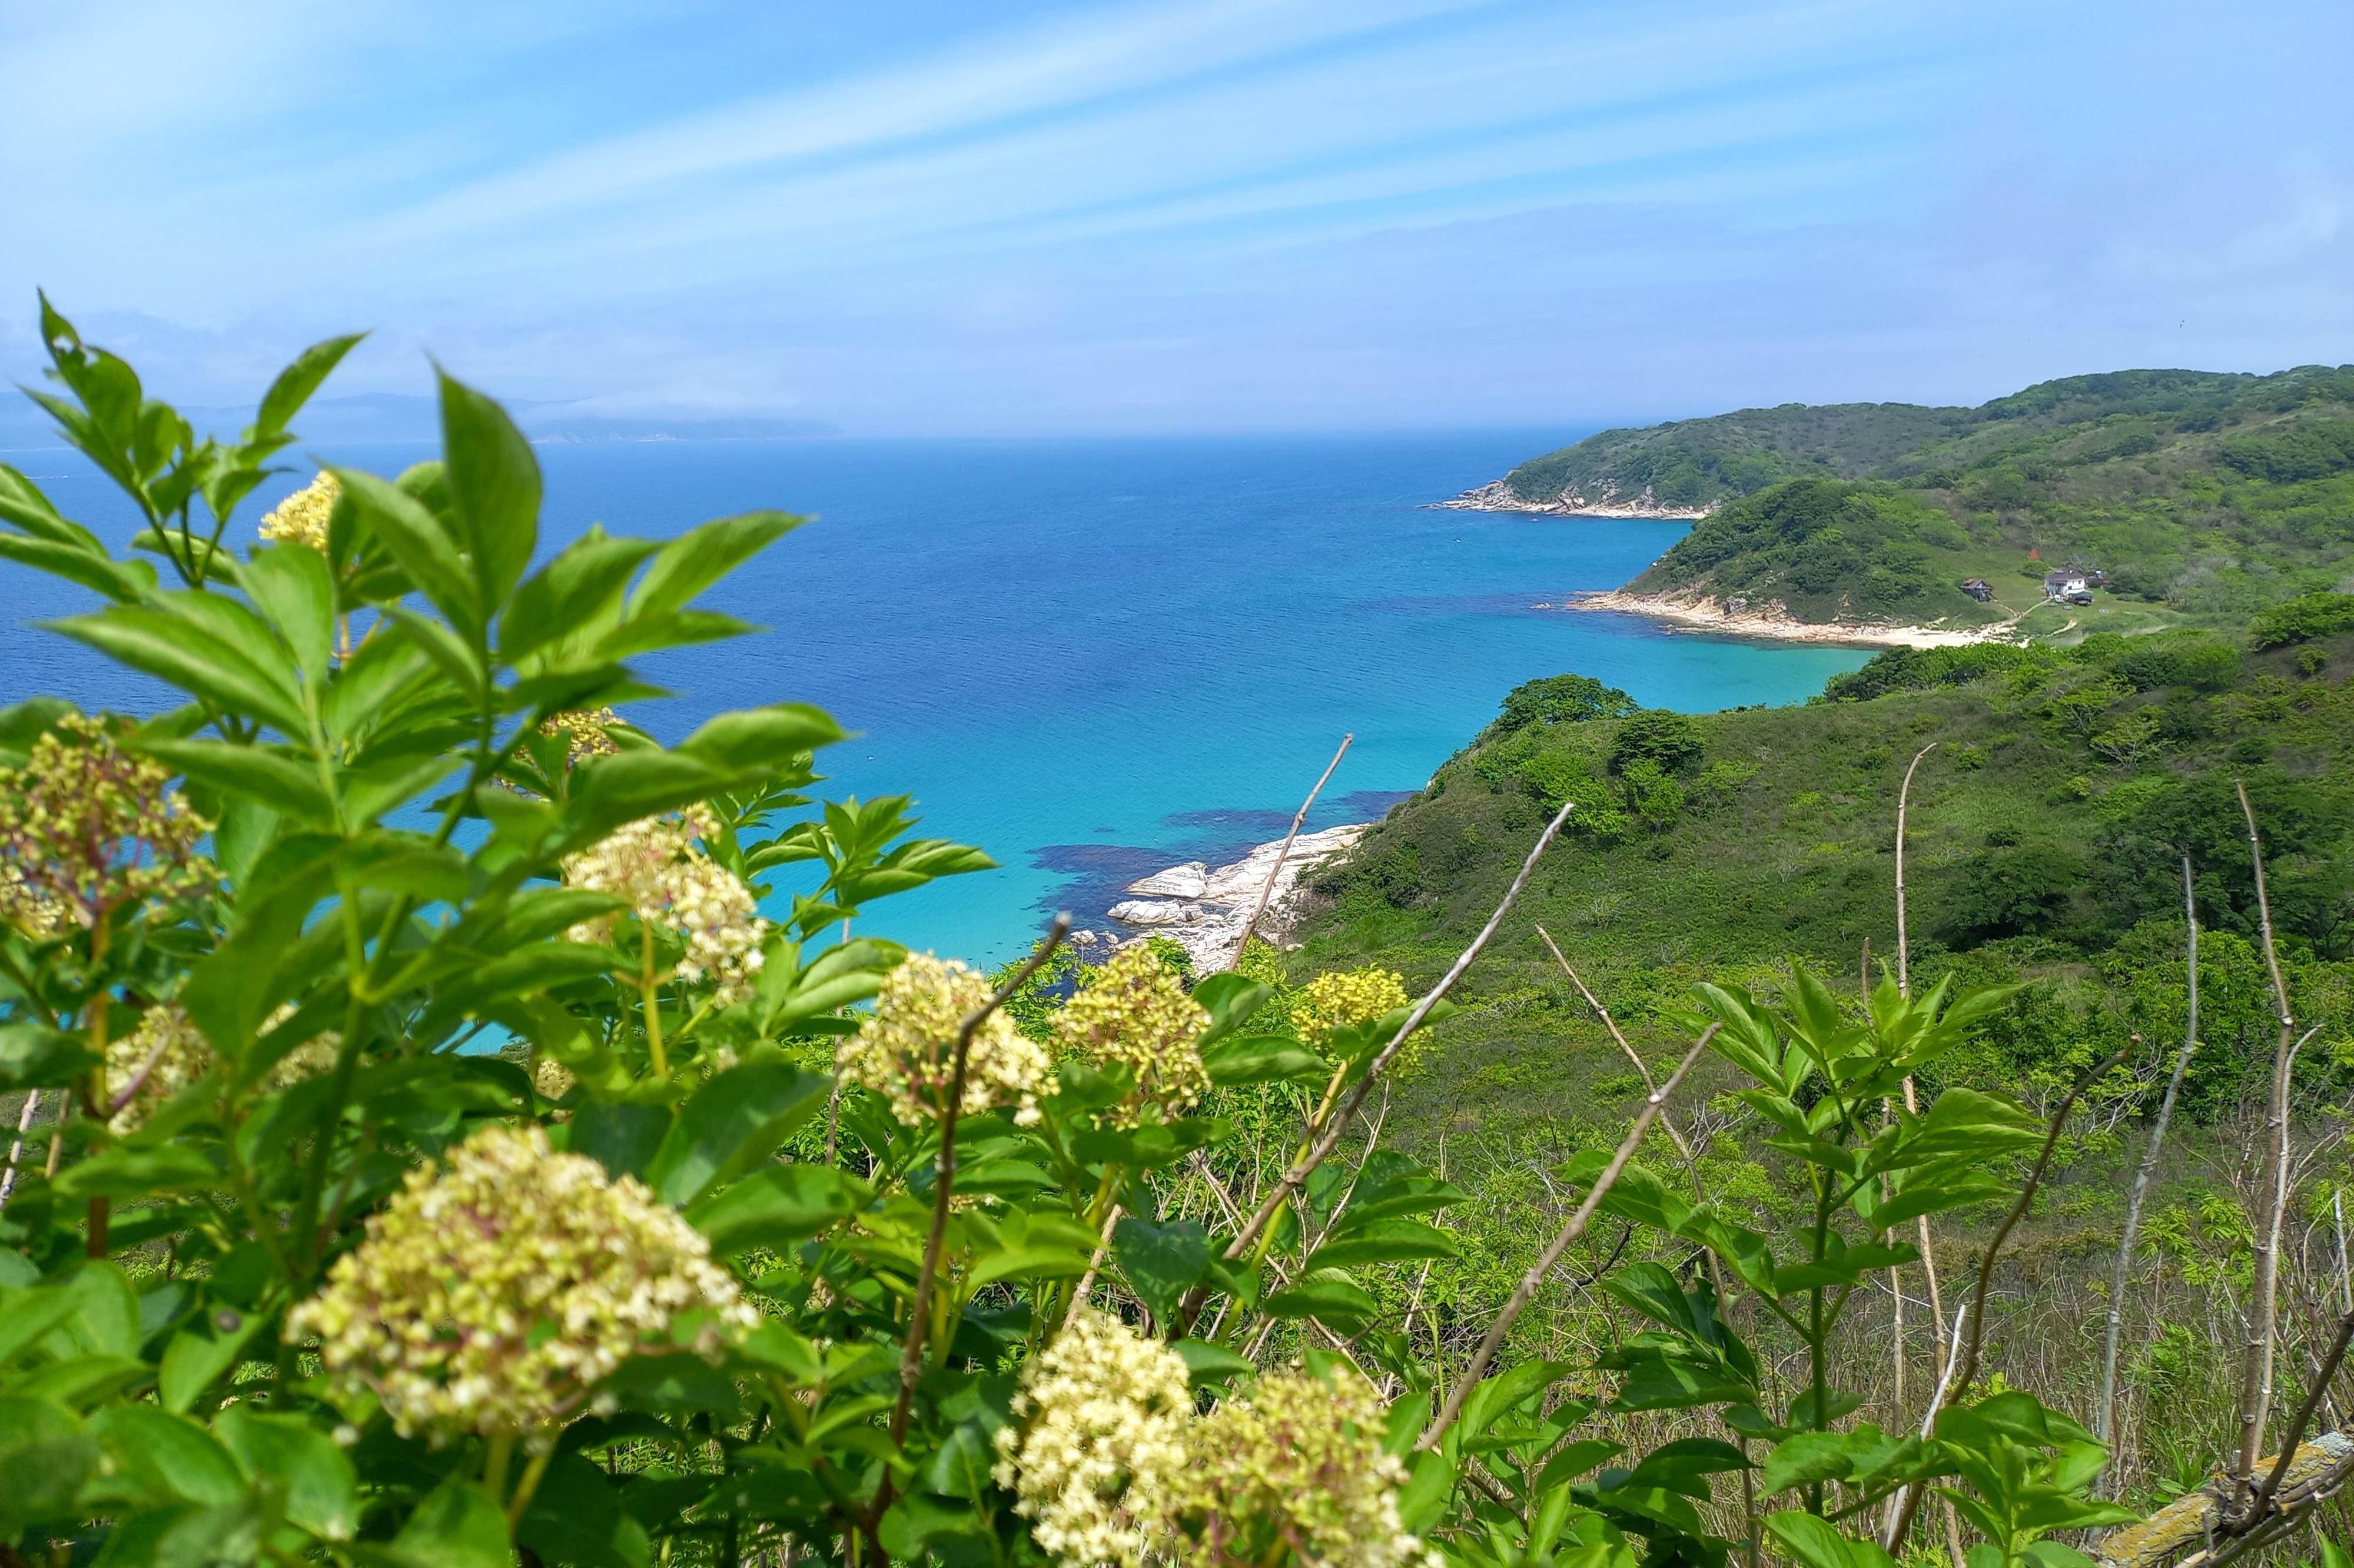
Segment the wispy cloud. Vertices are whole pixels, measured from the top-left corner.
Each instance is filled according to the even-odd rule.
[[[0,178],[31,222],[0,249],[0,299],[44,280],[164,345],[167,373],[209,382],[332,323],[385,328],[353,377],[393,381],[423,341],[525,393],[813,408],[865,429],[1461,421],[1861,392],[1999,390],[2031,369],[2173,357],[2354,356],[2354,130],[2310,106],[2354,24],[2328,0],[2285,0],[2222,31],[2186,0],[1161,0],[984,7],[903,0],[854,8],[627,0],[313,7],[276,0],[104,1],[91,7],[0,14]],[[0,358],[22,359],[21,327],[0,316]]]

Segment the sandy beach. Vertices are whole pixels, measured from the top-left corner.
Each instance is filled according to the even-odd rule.
[[[1721,600],[1704,596],[1645,595],[1614,590],[1576,594],[1564,599],[1563,609],[1628,613],[1719,635],[1850,645],[1922,648],[1955,647],[2016,639],[2010,621],[1976,628],[1958,628],[1861,623],[1807,624],[1776,612],[1776,609],[1728,610]]]

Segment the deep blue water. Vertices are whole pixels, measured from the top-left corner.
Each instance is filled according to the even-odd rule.
[[[1633,618],[1535,609],[1573,590],[1620,586],[1681,536],[1684,524],[1575,520],[1425,509],[1564,440],[1559,431],[1372,438],[1023,442],[661,443],[540,448],[548,490],[545,544],[559,544],[596,519],[611,530],[663,537],[712,516],[769,506],[818,514],[707,601],[773,630],[768,635],[650,661],[647,673],[679,694],[631,715],[669,738],[720,708],[790,699],[822,704],[862,736],[821,757],[829,793],[913,793],[927,832],[983,845],[1003,868],[948,882],[878,906],[878,932],[983,961],[1018,952],[1055,906],[1097,924],[1118,885],[1173,861],[1219,858],[1281,832],[1345,731],[1357,736],[1310,826],[1377,816],[1477,732],[1515,683],[1570,670],[1598,677],[1650,705],[1692,711],[1802,699],[1865,656],[1855,650],[1759,645],[1668,632]],[[0,702],[49,691],[137,711],[157,705],[153,690],[27,621],[84,603],[79,591],[0,564]],[[0,454],[39,478],[61,508],[113,538],[129,530],[100,483],[60,451]],[[376,446],[334,452],[336,458],[392,472],[422,450]]]

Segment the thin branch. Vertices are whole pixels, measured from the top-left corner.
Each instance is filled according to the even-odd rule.
[[[1609,1033],[1638,1071],[1649,1092],[1657,1092],[1658,1083],[1650,1069],[1628,1041],[1606,1006],[1594,995],[1542,924],[1534,927],[1556,960],[1584,999],[1605,1024]],[[1697,1184],[1696,1150],[1669,1116],[1662,1113],[1659,1122],[1674,1144]]]
[[[1668,1080],[1650,1094],[1609,1163],[1598,1175],[1585,1200],[1522,1278],[1483,1338],[1463,1375],[1458,1379],[1442,1409],[1416,1444],[1417,1450],[1433,1449],[1458,1417],[1471,1390],[1478,1383],[1509,1330],[1568,1247],[1576,1241],[1635,1153],[1663,1105],[1717,1031],[1712,1023],[1692,1045]]]
[[[10,1149],[5,1176],[0,1176],[0,1207],[5,1207],[11,1196],[16,1184],[26,1139],[42,1100],[38,1088],[27,1091],[27,1097],[21,1107],[15,1137]]]
[[[2044,1142],[2014,1205],[1985,1247],[1971,1302],[1957,1310],[1956,1338],[1958,1342],[1964,1314],[1967,1317],[1970,1335],[1957,1370],[1949,1359],[1946,1376],[1955,1386],[1967,1391],[1975,1376],[1984,1333],[1987,1298],[1993,1271],[2002,1245],[2030,1208],[2064,1127],[2077,1102],[2096,1080],[2122,1061],[2131,1047],[2129,1044],[2085,1072],[2072,1087],[2051,1119]],[[1919,1492],[1911,1493],[1891,1531],[1889,1551],[1893,1554],[1901,1545],[1917,1510]]]
[[[1256,927],[1267,907],[1292,846],[1314,801],[1331,778],[1353,740],[1353,732],[1346,733],[1328,766],[1299,808],[1265,882],[1257,903],[1238,938],[1232,964],[1238,964]]]
[[[2348,1351],[2349,1339],[2354,1339],[2354,1312],[2342,1316],[2328,1351],[2312,1381],[2305,1399],[2297,1412],[2272,1468],[2255,1492],[2251,1503],[2249,1529],[2260,1522],[2286,1474],[2302,1439]]]
[[[1098,1242],[1092,1253],[1086,1270],[1074,1290],[1065,1317],[1064,1327],[1068,1328],[1084,1308],[1107,1255],[1116,1225],[1123,1212],[1121,1204],[1115,1202],[1110,1205],[1100,1231]]]
[[[2244,1483],[2252,1477],[2259,1455],[2271,1396],[2277,1330],[2278,1278],[2278,1239],[2286,1200],[2288,1148],[2288,1102],[2293,1055],[2294,1022],[2279,963],[2270,914],[2261,838],[2243,781],[2234,784],[2246,824],[2265,957],[2276,1004],[2278,1033],[2267,1111],[2268,1139],[2263,1184],[2271,1211],[2258,1239],[2250,1308],[2249,1331],[2239,1403],[2239,1443],[2232,1474]]]
[[[1904,866],[1906,823],[1910,789],[1918,765],[1938,743],[1933,742],[1917,753],[1907,768],[1902,784],[1897,812],[1894,846],[1894,881],[1897,950],[1897,971],[1900,994],[1909,996],[1909,944]]]
[[[932,1224],[910,1305],[910,1322],[899,1369],[900,1388],[889,1427],[895,1446],[904,1439],[915,1389],[920,1374],[930,1297],[934,1288],[949,1217],[956,1167],[955,1138],[968,1072],[970,1044],[981,1025],[1053,955],[1071,927],[1068,913],[1057,913],[1046,935],[1030,957],[988,1001],[964,1018],[956,1042],[949,1094],[941,1113],[940,1145],[935,1172],[935,1199]]]
[[[1952,1386],[1952,1375],[1958,1360],[1961,1333],[1969,1310],[1967,1303],[1957,1310],[1954,1327],[1954,1345],[1944,1356],[1945,1366],[1920,1426],[1919,1435],[1924,1443],[1929,1438],[1935,1420]],[[1893,1553],[1904,1531],[1909,1528],[1913,1512],[1917,1506],[1913,1482],[1898,1489],[1891,1512],[1891,1520],[1884,1548]]]
[[[1246,1252],[1294,1193],[1338,1145],[1373,1086],[1430,1012],[1475,960],[1493,937],[1529,881],[1540,859],[1575,807],[1575,801],[1565,803],[1543,831],[1499,906],[1480,931],[1435,986],[1415,1006],[1390,1042],[1373,1057],[1339,1112],[1331,1117],[1310,1150],[1287,1170],[1225,1253],[1224,1257],[1233,1260]],[[1179,1307],[1175,1327],[1181,1332],[1191,1325],[1207,1297],[1207,1287],[1195,1286]]]

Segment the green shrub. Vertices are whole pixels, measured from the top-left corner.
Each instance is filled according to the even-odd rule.
[[[1575,673],[1529,681],[1512,689],[1504,699],[1500,715],[1490,727],[1490,736],[1501,737],[1533,725],[1620,717],[1636,711],[1637,705],[1627,694],[1592,678]]]
[[[1649,761],[1666,773],[1674,773],[1699,757],[1704,747],[1701,727],[1690,715],[1659,708],[1638,711],[1622,722],[1613,739],[1609,766],[1614,772],[1624,773],[1634,763]]]
[[[2308,594],[2268,608],[2255,616],[2250,629],[2252,645],[2259,650],[2316,640],[2354,628],[2354,594],[2329,591]]]

